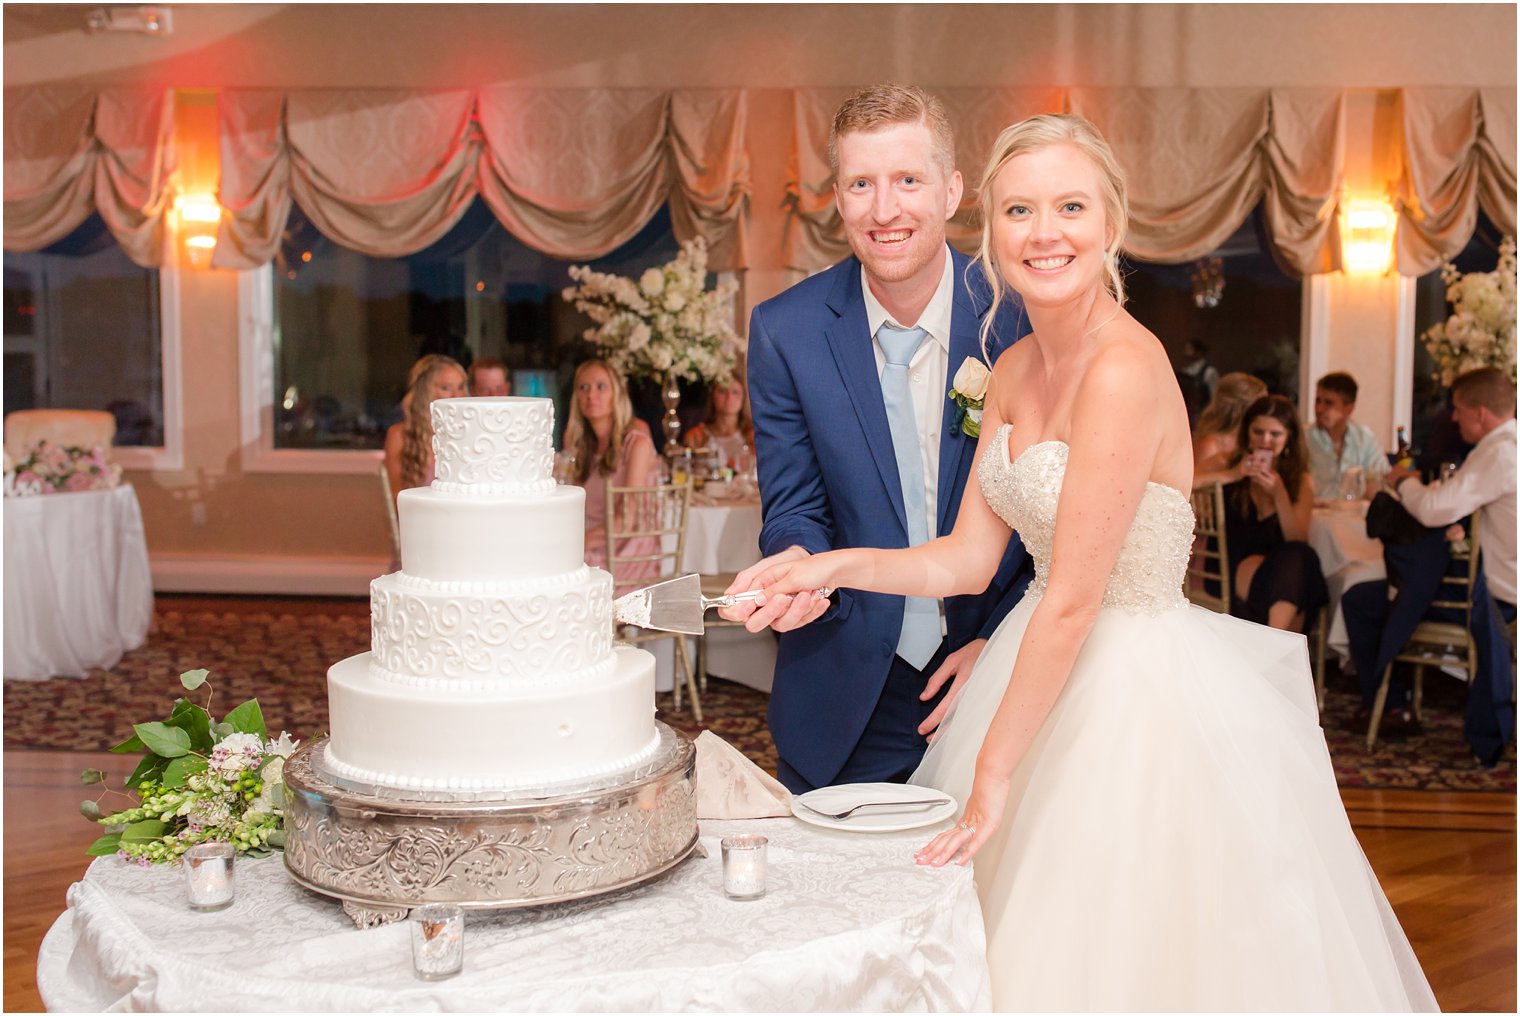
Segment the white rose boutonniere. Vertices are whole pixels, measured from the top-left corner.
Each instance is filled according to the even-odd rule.
[[[961,408],[960,425],[962,432],[974,439],[979,437],[985,398],[990,378],[990,371],[980,359],[968,356],[956,371],[948,396]]]

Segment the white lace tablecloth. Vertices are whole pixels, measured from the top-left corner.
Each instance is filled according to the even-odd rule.
[[[124,484],[112,490],[6,498],[4,502],[4,678],[38,680],[54,676],[83,677],[91,667],[112,667],[127,650],[139,647],[146,638],[152,616],[153,592],[141,513],[133,487]]]
[[[414,978],[405,924],[356,931],[335,902],[302,889],[287,877],[280,857],[237,862],[235,903],[223,912],[204,914],[188,910],[178,868],[139,868],[110,857],[96,860],[68,893],[69,907],[48,932],[39,954],[37,986],[49,1010],[650,1011],[985,1011],[990,1005],[982,919],[969,868],[915,866],[911,852],[930,838],[926,829],[894,834],[852,834],[820,829],[789,819],[701,823],[708,858],[693,858],[652,883],[592,900],[525,910],[468,913],[464,973],[440,983]],[[743,830],[770,837],[768,893],[758,901],[736,902],[723,897],[719,837]]]
[[[1353,585],[1386,578],[1382,542],[1366,535],[1367,501],[1358,501],[1313,508],[1307,541],[1318,555],[1330,595],[1330,624],[1327,634],[1327,646],[1343,655],[1349,651],[1341,600],[1343,593]]]

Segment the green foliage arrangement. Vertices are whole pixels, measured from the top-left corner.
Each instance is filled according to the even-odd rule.
[[[231,842],[240,853],[261,857],[283,846],[283,764],[298,744],[285,733],[270,741],[257,699],[246,700],[215,723],[209,711],[212,697],[206,669],[180,674],[180,683],[188,693],[206,687],[206,706],[181,697],[165,721],[133,724],[134,735],[110,750],[119,753],[143,752],[143,758],[125,784],[126,791],[137,796],[139,804],[107,815],[97,799],[83,801],[80,813],[110,830],[86,850],[92,856],[116,855],[142,865],[177,861],[187,848],[202,842]],[[80,775],[84,785],[104,783],[107,774],[93,768]]]

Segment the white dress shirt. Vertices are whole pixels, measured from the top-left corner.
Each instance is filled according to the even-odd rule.
[[[861,282],[879,378],[885,364],[885,356],[876,335],[882,324],[888,321],[900,328],[921,327],[930,337],[920,345],[909,365],[909,382],[915,413],[924,479],[928,537],[937,538],[937,481],[944,406],[948,390],[947,380],[953,298],[953,263],[947,248],[942,276],[936,291],[916,322],[895,321],[872,292],[862,266]]]
[[[1482,438],[1453,476],[1441,483],[1426,485],[1413,477],[1399,484],[1398,493],[1403,505],[1423,526],[1436,527],[1451,525],[1480,507],[1484,510],[1479,525],[1479,541],[1487,586],[1492,595],[1512,604],[1516,602],[1516,494],[1517,486],[1516,423],[1512,418]]]

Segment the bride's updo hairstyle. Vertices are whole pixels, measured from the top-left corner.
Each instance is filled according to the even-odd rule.
[[[1013,157],[1060,143],[1068,143],[1083,151],[1098,170],[1105,213],[1112,236],[1105,250],[1106,287],[1122,307],[1125,301],[1124,283],[1118,265],[1118,254],[1127,235],[1128,217],[1127,186],[1124,173],[1107,142],[1091,122],[1077,114],[1040,114],[1005,128],[997,138],[978,189],[978,204],[981,217],[981,244],[977,259],[991,289],[993,300],[983,322],[983,346],[1007,288],[995,265],[992,251],[993,201],[993,182]]]

